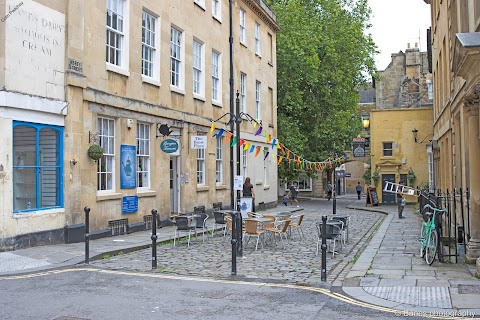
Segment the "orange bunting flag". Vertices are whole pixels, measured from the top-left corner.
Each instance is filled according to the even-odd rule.
[[[215,122],[214,124],[213,122],[212,124],[209,132],[210,136],[213,132],[216,126]]]
[[[281,150],[284,155],[285,153],[285,149],[282,147],[284,146],[279,144]]]
[[[244,139],[240,139],[240,146],[242,146],[245,142],[245,140]]]
[[[262,147],[258,146],[255,148],[257,149],[255,155],[255,157],[258,156],[259,152],[260,152],[261,148]]]
[[[266,134],[267,139],[266,142],[266,143],[270,143],[272,139],[272,138],[270,134]]]
[[[233,134],[230,132],[228,132],[227,136],[224,142],[224,144],[228,143],[228,141],[232,138]]]
[[[286,155],[287,159],[290,159],[289,154],[290,156],[290,151],[288,148],[287,153],[287,157]]]

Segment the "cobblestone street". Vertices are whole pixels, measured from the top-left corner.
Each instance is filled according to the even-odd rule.
[[[244,257],[237,259],[237,275],[245,279],[254,279],[258,281],[280,281],[295,284],[321,285],[321,252],[316,256],[317,233],[315,223],[321,221],[321,215],[332,216],[332,201],[320,200],[301,201],[301,207],[305,209],[295,214],[306,214],[302,226],[305,238],[301,239],[295,230],[283,249],[281,242],[277,236],[276,247],[270,240],[263,249],[259,243],[259,249],[255,251],[255,238],[250,240],[244,247]],[[230,236],[224,237],[218,230],[213,238],[209,236],[203,243],[201,236],[192,240],[189,248],[184,240],[174,247],[172,243],[167,243],[158,247],[158,267],[156,271],[151,271],[151,249],[146,249],[91,262],[93,266],[103,268],[149,272],[161,272],[171,274],[219,278],[230,277],[231,269],[231,251]],[[337,214],[346,213],[350,215],[349,241],[340,253],[333,258],[331,253],[327,254],[328,283],[340,285],[351,267],[356,256],[362,249],[376,227],[383,220],[384,215],[380,213],[346,209],[344,208],[354,200],[348,199],[338,199],[337,204]],[[283,207],[276,208],[280,211]]]

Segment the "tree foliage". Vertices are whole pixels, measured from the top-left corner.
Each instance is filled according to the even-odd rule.
[[[374,74],[375,70],[373,56],[376,49],[371,36],[365,33],[370,26],[369,21],[371,11],[366,0],[271,0],[267,1],[274,11],[281,29],[277,35],[277,73],[278,137],[283,144],[302,157],[310,161],[323,161],[335,152],[342,154],[351,144],[352,139],[361,131],[361,125],[356,110],[359,99],[357,87],[365,82],[365,74]],[[287,178],[295,174],[294,170],[280,168],[280,178]]]

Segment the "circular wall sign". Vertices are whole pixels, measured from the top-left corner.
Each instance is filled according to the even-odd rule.
[[[162,141],[162,143],[160,145],[161,150],[165,152],[166,153],[173,153],[177,151],[179,147],[178,143],[176,140],[170,139],[169,139]]]

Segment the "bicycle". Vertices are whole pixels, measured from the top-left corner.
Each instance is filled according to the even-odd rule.
[[[429,217],[430,220],[422,222],[422,225],[420,239],[421,244],[420,247],[420,252],[422,259],[424,256],[428,265],[432,265],[434,261],[435,257],[437,253],[438,243],[438,235],[436,229],[435,221],[437,212],[439,212],[439,214],[443,214],[447,209],[438,209],[426,204],[422,210],[429,209],[433,210],[433,212],[425,212],[424,214]]]

